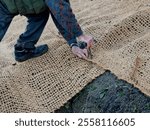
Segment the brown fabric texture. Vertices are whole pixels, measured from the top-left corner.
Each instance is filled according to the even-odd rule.
[[[92,35],[95,39],[95,44],[92,50],[94,56],[92,60],[87,61],[77,58],[71,52],[71,50],[63,39],[63,38],[59,36],[57,31],[51,19],[50,18],[44,32],[38,44],[47,43],[49,47],[48,53],[38,58],[32,59],[22,63],[15,63],[13,55],[13,47],[19,34],[23,32],[26,25],[26,20],[24,17],[18,16],[14,19],[5,37],[0,45],[0,112],[52,112],[59,108],[81,90],[94,79],[105,72],[105,70],[110,70],[120,78],[125,80],[141,90],[144,93],[150,96],[150,22],[150,0],[75,0],[71,0],[72,7],[82,28],[86,34]]]

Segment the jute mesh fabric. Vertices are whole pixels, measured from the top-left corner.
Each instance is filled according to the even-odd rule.
[[[140,89],[144,94],[150,95],[150,21],[150,0],[75,0],[71,0],[72,6],[73,9],[81,26],[86,34],[92,35],[95,39],[95,44],[92,50],[94,56],[92,60],[85,61],[74,56],[71,52],[71,50],[61,36],[60,37],[51,19],[50,18],[42,36],[38,43],[38,44],[47,43],[49,47],[48,53],[40,57],[21,63],[16,63],[13,54],[13,47],[19,34],[23,32],[26,25],[26,19],[22,16],[17,16],[13,21],[7,33],[0,46],[0,112],[52,112],[59,108],[81,90],[94,79],[105,72],[105,70],[109,70],[118,76],[118,78],[123,79],[130,83],[134,84],[134,86]]]

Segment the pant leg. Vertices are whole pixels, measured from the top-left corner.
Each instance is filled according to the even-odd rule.
[[[49,16],[49,11],[47,10],[39,14],[29,15],[25,15],[25,18],[26,16],[28,20],[27,21],[28,23],[26,29],[24,33],[20,35],[19,39],[17,41],[17,45],[16,43],[15,48],[22,48],[31,49],[35,48],[35,45],[38,41],[41,35],[48,20]]]
[[[54,22],[59,31],[68,43],[69,45],[74,42],[76,42],[76,37],[77,37],[83,34],[83,33],[80,26],[79,25],[76,19],[74,14],[73,13],[70,5],[69,0],[45,0],[46,3],[49,8]]]
[[[2,40],[10,24],[12,20],[15,15],[11,14],[8,10],[6,6],[7,5],[4,5],[0,0],[0,42]]]

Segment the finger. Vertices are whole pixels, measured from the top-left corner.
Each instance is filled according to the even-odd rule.
[[[85,57],[84,53],[82,53],[81,51],[75,54],[76,55],[80,58],[85,59],[86,59],[86,55]]]
[[[86,54],[85,55],[84,52],[85,51],[85,53],[87,53],[85,50],[87,50],[86,48],[84,51],[83,50],[84,49],[79,49],[75,51],[73,51],[74,54],[80,58],[84,59],[88,59],[87,58]]]
[[[80,58],[82,58],[82,55],[78,54],[76,55]]]
[[[87,49],[84,49],[82,50],[85,56],[88,57],[88,53]]]
[[[87,48],[91,48],[93,46],[94,42],[93,40],[89,42]]]
[[[75,52],[74,54],[80,58],[82,58],[82,54],[79,52]]]
[[[84,53],[79,54],[81,55],[83,59],[87,59],[87,58],[84,54]]]

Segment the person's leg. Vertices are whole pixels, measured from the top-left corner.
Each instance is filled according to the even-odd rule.
[[[0,0],[0,42],[2,40],[11,22],[14,16],[14,15],[9,12],[6,6],[7,5],[4,5]]]
[[[82,35],[83,33],[80,26],[79,25],[75,17],[75,15],[74,15],[70,6],[69,0],[47,0],[45,1],[48,7],[49,8],[54,22],[59,31],[68,43],[69,45],[73,43],[77,43],[76,38]]]
[[[48,46],[46,45],[42,45],[38,47],[35,47],[35,45],[38,41],[41,35],[48,20],[49,16],[49,11],[47,10],[39,14],[29,15],[24,15],[26,16],[28,20],[28,24],[24,33],[20,35],[19,39],[17,40],[17,44],[15,46],[15,58],[16,60],[21,62],[34,57],[40,56],[48,51]]]
[[[25,32],[21,34],[18,40],[17,39],[17,44],[15,45],[22,47],[24,50],[24,48],[29,49],[31,49],[35,47],[35,45],[38,41],[42,33],[47,22],[49,17],[49,13],[48,10],[45,11],[39,14],[27,15],[24,16],[27,17],[28,20],[27,21],[28,24],[27,24]]]

